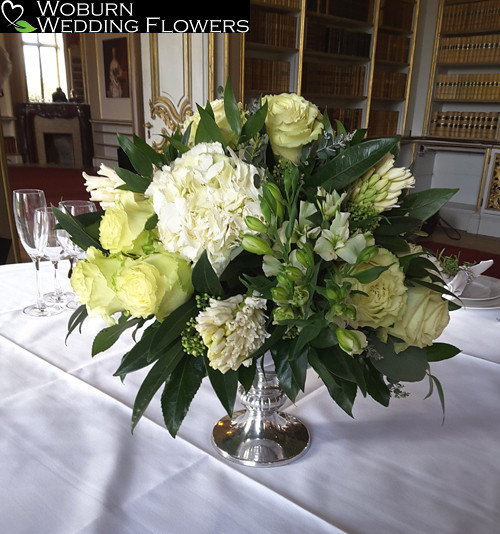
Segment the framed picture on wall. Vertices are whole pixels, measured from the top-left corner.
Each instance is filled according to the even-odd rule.
[[[126,34],[95,34],[99,90],[100,114],[103,119],[115,119],[126,120],[132,118],[130,80],[130,36]]]

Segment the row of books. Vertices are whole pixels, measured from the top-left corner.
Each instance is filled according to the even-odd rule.
[[[284,8],[286,9],[300,11],[301,7],[301,3],[300,0],[258,0],[257,4],[272,8]]]
[[[371,23],[370,17],[371,13],[370,6],[370,0],[350,0],[346,2],[345,0],[307,0],[306,8],[308,12],[349,19],[358,21]]]
[[[303,85],[304,91],[320,94],[354,97],[363,97],[365,84],[365,67],[361,65],[350,65],[348,66],[309,62],[304,64],[303,71]]]
[[[372,84],[372,96],[376,98],[404,99],[405,97],[407,77],[406,73],[404,73],[389,71],[378,70],[374,72]]]
[[[246,37],[249,42],[259,43],[279,47],[296,48],[297,38],[297,18],[291,15],[277,12],[263,10],[252,6],[250,13],[250,30]]]
[[[500,34],[489,34],[485,35],[473,35],[457,37],[442,37],[440,41],[438,59],[440,63],[496,63],[500,62]]]
[[[335,120],[339,120],[348,132],[352,132],[356,130],[361,128],[363,112],[363,110],[359,108],[327,108],[326,111],[332,125],[335,130],[336,126]]]
[[[314,20],[308,19],[307,21],[305,41],[307,50],[335,54],[366,58],[370,57],[371,35],[363,32],[358,32],[350,31],[340,28],[330,27]]]
[[[496,140],[498,136],[499,119],[500,113],[496,112],[471,112],[449,111],[432,112],[429,133],[430,136],[465,139],[492,140]]]
[[[392,27],[411,32],[413,20],[414,3],[400,0],[382,0],[379,25],[387,27]]]
[[[369,117],[368,132],[370,137],[375,138],[391,136],[396,135],[398,131],[399,115],[399,111],[377,110],[371,109]]]
[[[454,100],[498,101],[500,101],[500,74],[494,73],[475,73],[471,74],[438,74],[436,78],[435,99]]]
[[[482,1],[465,2],[445,5],[443,13],[441,33],[463,32],[486,31],[500,27],[500,4],[498,0],[484,0]]]
[[[410,38],[406,36],[379,31],[377,37],[376,52],[375,56],[377,60],[404,63],[408,63],[410,48]]]
[[[271,93],[275,93],[288,92],[290,88],[290,63],[286,61],[246,57],[245,62],[245,89],[252,91],[256,90]]]

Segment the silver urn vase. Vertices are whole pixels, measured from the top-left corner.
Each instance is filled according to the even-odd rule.
[[[212,440],[217,451],[224,457],[229,460],[242,465],[256,467],[269,467],[287,464],[296,459],[308,450],[310,442],[309,432],[303,423],[294,416],[280,411],[287,398],[281,389],[274,370],[261,369],[259,365],[252,387],[246,393],[243,387],[239,385],[239,397],[245,409],[234,413],[232,417],[226,416],[219,420],[213,429]]]

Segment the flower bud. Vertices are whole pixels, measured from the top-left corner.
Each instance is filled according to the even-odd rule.
[[[285,268],[285,273],[288,278],[293,281],[296,282],[302,279],[303,275],[302,271],[298,268],[293,266],[289,266]]]
[[[291,307],[285,306],[284,307],[280,306],[273,311],[273,319],[275,324],[276,324],[282,321],[290,320],[294,319],[294,313]]]
[[[273,251],[267,242],[263,239],[257,236],[245,234],[242,240],[242,247],[248,252],[261,255],[273,255]]]
[[[338,340],[340,348],[345,352],[351,355],[357,354],[361,354],[365,349],[367,345],[367,340],[365,334],[359,331],[355,330],[350,330],[341,328],[337,328],[336,331],[337,340]]]
[[[274,301],[278,303],[288,303],[290,296],[288,291],[284,288],[280,286],[279,286],[271,288],[271,293]]]
[[[249,229],[256,232],[262,233],[266,233],[268,229],[266,225],[259,219],[256,217],[252,216],[248,216],[244,219]]]

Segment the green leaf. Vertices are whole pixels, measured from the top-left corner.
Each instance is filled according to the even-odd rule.
[[[401,205],[401,209],[404,211],[411,212],[412,217],[425,221],[440,210],[441,207],[447,203],[450,199],[459,189],[452,189],[434,188],[406,195]]]
[[[427,360],[430,362],[435,362],[445,360],[453,357],[462,351],[455,346],[444,343],[433,343],[433,345],[426,347]]]
[[[87,309],[85,305],[80,305],[73,313],[70,318],[68,322],[68,331],[65,340],[66,341],[71,333],[78,327],[79,327],[81,333],[82,324],[88,316]]]
[[[166,317],[156,330],[152,342],[150,353],[151,360],[157,358],[160,354],[171,346],[178,339],[182,332],[186,327],[187,322],[197,313],[197,308],[195,299],[191,298]]]
[[[413,231],[421,224],[421,220],[416,217],[403,216],[399,217],[390,217],[386,219],[382,219],[381,224],[375,229],[374,233],[375,239],[378,236],[396,236]]]
[[[15,22],[14,26],[17,31],[23,33],[30,33],[38,29],[34,27],[29,23],[23,20],[19,20]]]
[[[157,168],[161,169],[164,165],[164,161],[160,153],[159,153],[151,146],[135,134],[133,136],[133,142],[136,147],[140,149]]]
[[[129,159],[132,165],[139,175],[146,177],[152,176],[153,171],[153,163],[148,155],[138,146],[134,144],[134,142],[122,134],[117,134],[118,141],[120,146],[124,151]]]
[[[354,404],[357,388],[355,383],[346,381],[333,374],[314,349],[310,349],[308,359],[311,366],[316,371],[326,387],[331,397],[349,416],[353,417],[352,410]]]
[[[254,137],[261,131],[264,126],[266,117],[267,117],[268,105],[267,100],[254,114],[249,116],[247,120],[244,124],[242,128],[242,138],[246,139],[250,139]]]
[[[357,358],[347,354],[337,346],[335,346],[327,350],[318,351],[318,355],[321,359],[323,363],[331,373],[340,378],[357,384],[363,394],[366,395],[367,388],[362,366],[360,364]]]
[[[391,265],[385,266],[375,266],[356,273],[350,274],[349,276],[357,280],[363,284],[367,284],[372,282],[378,278],[382,273],[388,269]]]
[[[100,243],[88,233],[78,219],[67,213],[63,212],[54,206],[51,207],[61,228],[65,229],[70,235],[73,241],[84,250],[90,247],[94,247],[102,251],[104,251]]]
[[[131,431],[133,432],[137,424],[141,418],[155,394],[171,374],[185,355],[182,349],[182,345],[179,341],[174,347],[153,365],[140,387],[134,403],[132,416]],[[184,359],[189,359],[193,357],[187,357]]]
[[[386,407],[389,406],[391,395],[390,389],[384,380],[383,376],[372,364],[368,359],[365,363],[364,376],[365,374],[365,381],[367,388],[367,393],[377,402]]]
[[[429,373],[430,387],[429,392],[427,396],[424,398],[426,398],[430,397],[433,391],[433,384],[435,384],[441,404],[443,416],[442,422],[444,425],[445,417],[445,405],[444,392],[441,384],[439,380],[434,375],[430,374]]]
[[[274,347],[271,351],[275,367],[277,377],[281,387],[290,400],[294,402],[299,390],[304,390],[307,371],[307,348],[303,349],[300,354],[296,352],[293,361],[289,357],[291,350],[291,343],[282,343]]]
[[[221,131],[214,118],[213,117],[213,112],[211,109],[210,104],[207,105],[208,110],[198,105],[198,111],[200,115],[200,120],[196,131],[195,142],[197,144],[204,142],[219,142],[226,149],[226,143]]]
[[[230,370],[224,373],[210,367],[208,360],[205,357],[205,367],[211,384],[217,396],[230,418],[233,414],[233,410],[237,392],[238,384],[238,371]]]
[[[217,276],[208,258],[207,252],[204,251],[194,266],[192,273],[192,282],[195,289],[200,293],[206,293],[212,296],[223,296],[223,289]]]
[[[113,375],[115,376],[123,376],[148,366],[154,361],[150,356],[150,351],[155,334],[160,324],[156,321],[145,329],[141,338],[137,343],[133,345],[132,349],[125,354],[122,359],[120,365]],[[160,353],[158,353],[155,359],[159,359]]]
[[[256,366],[257,364],[255,359],[249,367],[243,366],[243,365],[239,367],[238,372],[239,381],[243,387],[246,393],[252,387],[256,372]]]
[[[116,189],[122,190],[126,190],[134,192],[143,194],[151,183],[151,180],[135,173],[127,169],[124,169],[119,167],[115,167],[114,169],[118,176],[126,183],[116,187]]]
[[[203,358],[190,356],[183,358],[171,374],[166,382],[161,399],[161,404],[163,416],[166,426],[172,437],[175,437],[194,397],[200,386],[205,375],[205,366]]]
[[[392,342],[384,343],[372,335],[369,341],[383,358],[379,359],[372,359],[372,363],[375,368],[391,380],[397,382],[416,382],[420,381],[425,377],[428,367],[427,354],[425,350],[417,347],[411,347],[399,353],[395,352]]]
[[[232,130],[239,138],[241,134],[242,130],[242,125],[240,112],[232,87],[229,77],[225,86],[224,97],[224,109],[226,118]]]
[[[94,339],[92,346],[92,356],[93,356],[108,349],[117,341],[124,331],[136,325],[145,319],[133,318],[126,321],[118,323],[109,327],[105,328],[98,333]]]
[[[326,189],[330,191],[334,189],[338,191],[344,188],[362,175],[377,163],[389,152],[399,145],[399,138],[384,138],[366,141],[362,143],[347,148],[338,155],[323,166],[309,179],[306,185],[312,187],[322,186]]]

